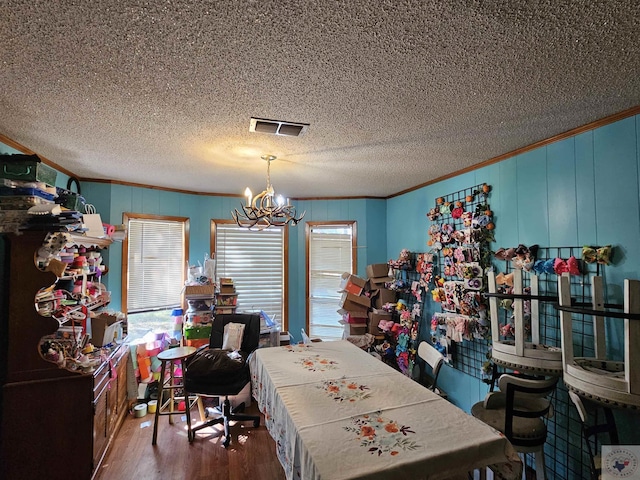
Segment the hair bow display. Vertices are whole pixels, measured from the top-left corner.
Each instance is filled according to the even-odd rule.
[[[539,275],[545,273],[555,273],[555,259],[551,259],[547,260],[536,260],[533,267],[534,272]]]
[[[565,260],[558,258],[554,259],[554,272],[559,275],[563,273],[568,273],[572,275],[580,275],[580,270],[578,261],[573,255],[569,259]]]
[[[431,291],[433,301],[438,302],[442,302],[446,300],[446,295],[443,287],[437,287]]]
[[[603,265],[609,265],[611,261],[612,253],[612,246],[610,245],[601,247],[583,246],[582,253],[582,260],[586,263],[592,263],[596,262]]]
[[[393,320],[380,320],[378,326],[379,329],[385,331],[391,331],[391,330],[395,323]]]
[[[495,281],[496,280],[497,285],[502,285],[513,286],[513,273],[503,274],[505,273],[501,272],[496,275]]]
[[[438,218],[440,214],[439,209],[435,208],[431,208],[427,214],[426,214],[429,220],[434,221]]]
[[[536,258],[539,247],[538,245],[534,245],[527,247],[521,243],[515,250],[515,256],[512,260],[514,267],[520,269],[527,271],[531,271],[535,263]]]
[[[495,258],[501,260],[511,260],[515,257],[516,253],[516,249],[514,248],[510,248],[506,249],[501,247],[494,254]]]

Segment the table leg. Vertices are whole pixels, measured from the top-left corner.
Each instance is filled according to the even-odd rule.
[[[158,403],[155,414],[152,441],[152,445],[156,445],[157,433],[158,424],[160,411],[162,408],[163,397],[164,377],[166,364],[163,360],[161,368],[161,373],[158,392]]]
[[[169,419],[169,423],[173,425],[173,421],[174,403],[175,402],[174,397],[174,392],[175,382],[174,373],[175,367],[174,362],[172,359],[170,362],[170,376],[169,380],[170,394],[169,413],[170,411]]]

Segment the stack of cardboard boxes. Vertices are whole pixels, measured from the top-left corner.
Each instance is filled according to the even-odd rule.
[[[381,309],[387,303],[396,303],[396,293],[385,288],[385,283],[393,280],[388,274],[388,264],[373,264],[367,266],[367,280],[348,273],[343,273],[339,291],[342,293],[339,312],[342,316],[341,322],[345,329],[345,336],[362,335],[369,333],[377,336],[385,334],[378,327],[380,320],[392,320],[392,314]]]
[[[220,278],[220,283],[216,299],[216,308],[215,310],[217,314],[234,314],[237,306],[237,295],[234,283],[232,278],[222,277],[224,278]]]
[[[340,308],[338,311],[342,316],[341,322],[344,326],[345,330],[345,336],[358,335],[364,335],[367,330],[367,326],[368,312],[371,306],[371,300],[368,294],[366,280],[348,273],[343,273],[339,290],[342,294],[340,301]]]
[[[396,303],[396,292],[385,288],[386,283],[393,281],[393,278],[388,275],[389,267],[386,263],[382,264],[374,264],[368,265],[366,269],[372,302],[372,308],[368,314],[368,333],[375,335],[382,335],[385,333],[378,327],[380,320],[393,320],[392,314],[382,309],[383,306],[388,303]]]

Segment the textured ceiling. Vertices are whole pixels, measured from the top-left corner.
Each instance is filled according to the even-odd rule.
[[[640,104],[640,4],[637,0],[443,1],[302,0],[220,1],[174,0],[140,1],[3,0],[0,4],[0,133],[83,178],[101,178],[202,192],[242,193],[247,185],[256,192],[264,188],[267,164],[259,158],[267,152],[279,157],[270,170],[276,191],[292,197],[387,196]],[[278,137],[248,132],[251,116],[311,124],[303,138]]]

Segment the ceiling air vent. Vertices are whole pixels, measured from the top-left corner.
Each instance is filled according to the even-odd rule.
[[[255,132],[275,135],[292,136],[300,136],[306,133],[309,124],[257,118],[251,118],[250,123],[249,132]]]

